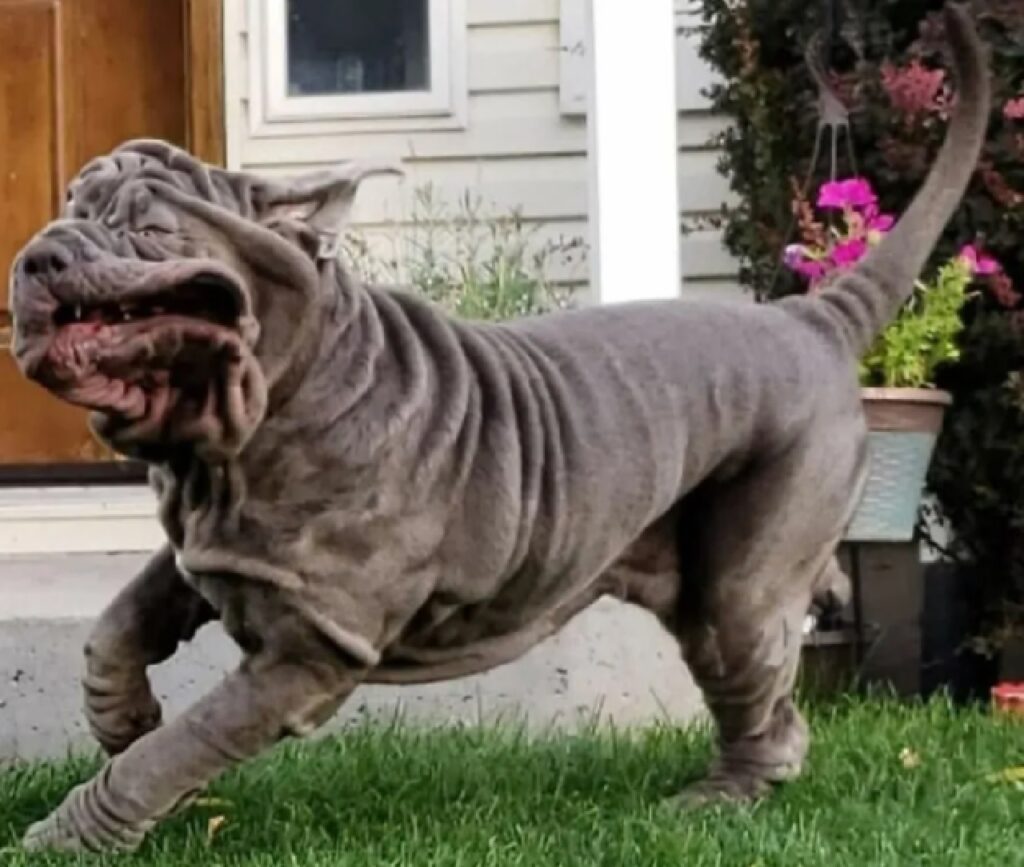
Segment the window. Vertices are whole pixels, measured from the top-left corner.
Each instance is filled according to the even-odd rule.
[[[270,123],[332,120],[345,121],[377,118],[450,117],[457,112],[459,87],[464,88],[464,54],[465,29],[464,0],[255,0],[255,32],[262,35],[249,61],[259,73],[263,120]]]
[[[371,5],[362,0],[336,0],[332,4],[319,0],[287,0],[288,95],[310,95],[421,91],[430,91],[429,13],[427,0],[376,0]]]

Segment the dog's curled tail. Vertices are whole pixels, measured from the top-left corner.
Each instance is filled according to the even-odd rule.
[[[977,165],[986,136],[991,106],[989,57],[965,4],[948,3],[943,12],[957,80],[956,104],[942,148],[925,181],[902,217],[884,238],[855,267],[838,278],[817,296],[852,352],[859,358],[893,319],[912,293],[915,284],[944,228],[957,209]]]

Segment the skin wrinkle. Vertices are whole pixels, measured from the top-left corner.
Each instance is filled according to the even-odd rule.
[[[155,336],[121,375],[152,391],[153,363],[181,384],[177,398],[141,426],[97,397],[90,424],[113,447],[148,461],[168,543],[100,617],[89,640],[85,674],[86,715],[110,762],[25,835],[29,849],[134,848],[146,833],[226,770],[290,737],[313,732],[362,683],[425,683],[484,671],[519,657],[604,594],[646,606],[673,632],[717,723],[720,749],[707,777],[684,794],[685,802],[758,797],[800,772],[809,735],[791,700],[803,619],[812,601],[837,587],[835,549],[857,503],[868,467],[855,350],[912,289],[914,273],[949,219],[978,159],[989,109],[986,57],[963,10],[950,7],[961,92],[942,153],[906,217],[861,264],[822,296],[762,305],[648,302],[566,311],[496,325],[449,318],[413,292],[360,285],[326,254],[361,180],[383,167],[353,163],[291,181],[267,181],[210,167],[164,142],[131,142],[84,168],[71,187],[66,217],[43,229],[20,253],[11,272],[17,357],[21,370],[65,398],[83,383],[48,354],[55,341],[77,341],[79,324],[58,325],[69,304],[165,291],[190,303],[169,317],[143,312]],[[163,723],[146,674],[215,616],[243,650],[243,664],[178,718]],[[196,283],[197,264],[220,269],[212,281]],[[113,322],[114,343],[136,326]]]

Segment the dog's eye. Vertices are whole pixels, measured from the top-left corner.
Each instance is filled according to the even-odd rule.
[[[163,203],[150,198],[145,203],[145,207],[138,208],[133,216],[132,228],[136,233],[148,237],[169,235],[178,229],[179,223],[173,211]]]

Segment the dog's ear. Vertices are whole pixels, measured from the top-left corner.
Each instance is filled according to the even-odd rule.
[[[260,220],[264,220],[274,217],[287,217],[305,222],[321,239],[321,257],[329,258],[336,254],[338,242],[349,217],[360,183],[371,176],[387,174],[403,176],[404,172],[398,162],[372,161],[352,161],[327,170],[318,171],[284,180],[270,179],[262,181],[254,191],[254,203]]]

